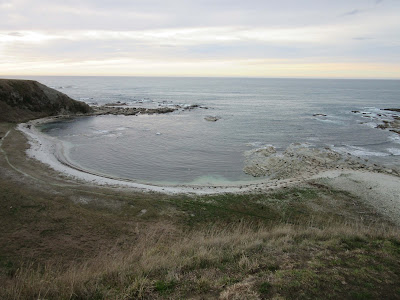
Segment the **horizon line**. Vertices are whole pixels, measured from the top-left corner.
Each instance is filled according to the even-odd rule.
[[[19,75],[4,75],[0,74],[0,78],[5,79],[11,79],[14,77],[123,77],[158,78],[209,78],[244,79],[310,79],[333,80],[400,80],[400,78],[386,77],[380,77],[376,78],[370,77],[311,77],[275,77],[253,76],[199,76],[171,75],[53,75],[44,75],[46,74],[38,75],[29,75],[25,74]],[[6,77],[11,77],[11,78],[4,78]]]

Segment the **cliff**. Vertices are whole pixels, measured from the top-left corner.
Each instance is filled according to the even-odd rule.
[[[24,122],[32,119],[62,114],[79,114],[91,112],[91,108],[86,103],[74,100],[62,93],[46,86],[36,81],[28,80],[0,79],[0,122]]]

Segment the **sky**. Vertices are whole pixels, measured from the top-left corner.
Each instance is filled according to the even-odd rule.
[[[215,0],[143,0],[0,0],[0,75],[11,75],[170,76],[276,77],[307,78],[387,78],[400,79],[400,0]]]

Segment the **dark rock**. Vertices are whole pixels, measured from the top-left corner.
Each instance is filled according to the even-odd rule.
[[[179,108],[171,107],[146,108],[126,107],[127,108],[121,107],[116,107],[104,105],[104,106],[97,107],[93,108],[94,112],[90,115],[110,115],[108,114],[117,115],[123,115],[130,116],[128,115],[149,114],[161,114],[173,112],[177,110]]]
[[[103,106],[126,106],[127,104],[126,102],[122,102],[118,101],[114,103],[108,103]]]
[[[383,109],[381,110],[389,111],[400,112],[400,108],[385,108],[387,109]]]
[[[191,110],[197,108],[199,108],[199,105],[195,104],[193,105],[186,106],[185,105],[184,110]]]

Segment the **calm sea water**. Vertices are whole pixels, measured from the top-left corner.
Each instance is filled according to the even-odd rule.
[[[65,143],[69,158],[72,162],[85,168],[106,174],[136,180],[140,182],[165,183],[222,183],[254,179],[242,172],[245,151],[266,145],[272,145],[283,151],[291,142],[307,143],[316,147],[328,146],[338,151],[352,154],[388,165],[400,165],[400,135],[375,128],[380,108],[400,107],[400,80],[343,80],[311,79],[250,79],[228,78],[153,78],[131,77],[33,77],[41,82],[65,93],[74,99],[101,104],[120,101],[136,106],[154,106],[178,104],[198,104],[209,108],[175,112],[171,114],[146,116],[102,116],[81,118],[66,122],[57,122],[46,125],[43,129],[47,134],[57,137]],[[209,115],[222,117],[218,122],[209,122],[203,119]],[[358,114],[352,113],[354,109],[362,112]],[[315,114],[324,114],[327,116],[312,116]]]

